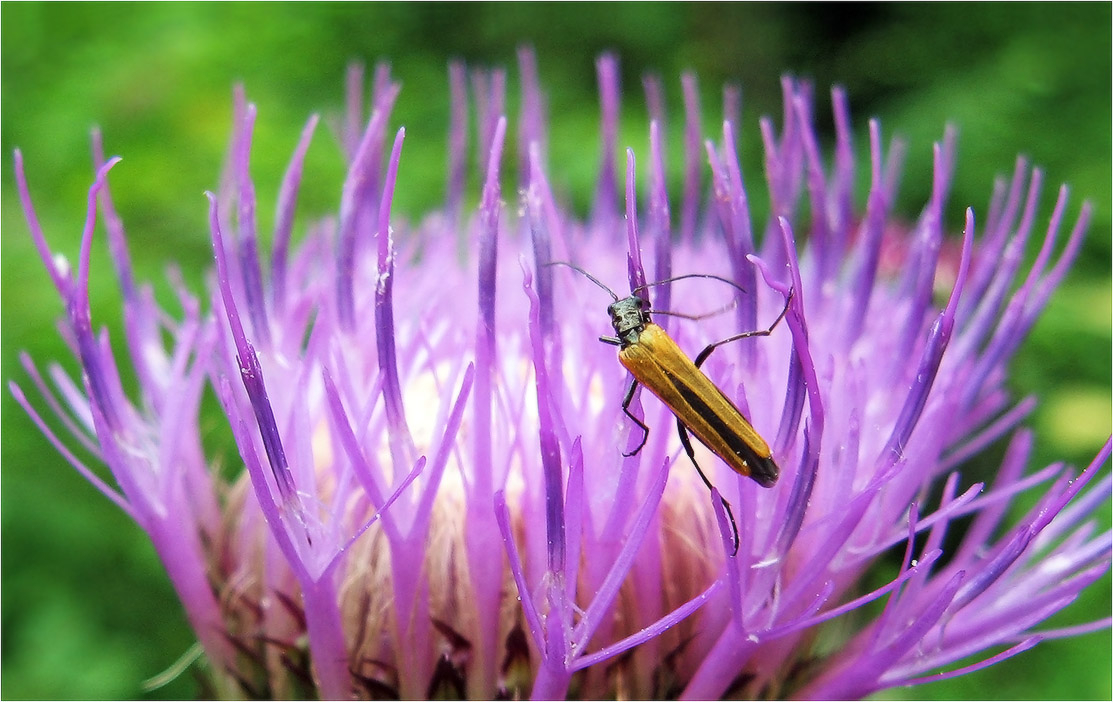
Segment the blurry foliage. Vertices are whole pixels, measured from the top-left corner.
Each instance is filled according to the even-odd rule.
[[[661,75],[668,99],[672,193],[680,183],[680,72],[692,69],[699,77],[706,133],[717,136],[723,82],[743,87],[743,123],[738,130],[748,188],[760,192],[762,171],[756,119],[767,113],[779,122],[779,78],[785,71],[815,80],[817,123],[830,144],[829,85],[842,83],[849,91],[859,154],[866,145],[866,117],[880,116],[886,140],[899,133],[909,146],[898,211],[914,218],[930,192],[931,145],[949,121],[959,129],[958,166],[947,215],[955,230],[967,205],[983,217],[994,175],[1010,173],[1018,149],[1047,171],[1041,214],[1045,223],[1059,182],[1072,184],[1071,220],[1083,196],[1095,202],[1095,215],[1083,254],[1013,366],[1017,394],[1039,393],[1045,402],[1034,417],[1039,465],[1063,458],[1085,466],[1110,430],[1110,4],[788,4],[299,4],[2,4],[2,252],[3,337],[2,376],[27,384],[17,353],[24,348],[40,363],[67,356],[54,328],[62,309],[31,245],[15,194],[10,153],[21,147],[39,216],[52,247],[75,257],[91,173],[87,130],[100,124],[108,151],[125,157],[112,174],[113,195],[126,224],[138,280],[153,282],[158,298],[174,311],[164,269],[176,261],[190,289],[200,293],[211,256],[202,190],[215,187],[230,131],[231,86],[240,81],[260,109],[251,161],[259,195],[260,231],[269,230],[279,180],[305,118],[318,109],[325,119],[310,150],[299,206],[300,219],[336,212],[343,168],[332,125],[340,112],[345,66],[353,59],[390,61],[403,89],[392,123],[408,128],[395,206],[399,221],[436,206],[443,194],[448,101],[446,61],[507,68],[512,118],[517,106],[515,48],[525,42],[535,46],[550,119],[549,154],[554,184],[581,213],[586,210],[599,160],[594,59],[606,49],[620,56],[624,91],[621,143],[645,154],[647,131],[640,78],[647,70]],[[192,635],[144,534],[65,465],[5,392],[0,404],[3,415],[3,697],[122,698],[142,695],[135,683],[163,671],[191,645]],[[1110,633],[1048,643],[976,676],[885,694],[887,698],[1110,698]],[[102,241],[94,245],[92,296],[95,321],[119,334],[119,306]],[[1060,620],[1075,622],[1109,613],[1109,576]],[[152,696],[193,697],[200,689],[188,674]]]

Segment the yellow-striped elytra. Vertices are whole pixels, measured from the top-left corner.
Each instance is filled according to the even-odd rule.
[[[636,381],[642,384],[661,400],[677,418],[680,423],[731,468],[742,475],[750,477],[764,487],[772,487],[780,475],[768,445],[741,412],[709,378],[682,351],[662,327],[649,321],[620,345],[619,359]]]
[[[788,312],[793,293],[789,292],[783,310],[768,328],[736,334],[708,345],[693,361],[684,353],[663,328],[652,322],[648,301],[636,294],[640,289],[684,278],[699,277],[717,279],[738,288],[733,281],[709,274],[691,274],[649,284],[633,290],[631,295],[621,299],[602,282],[576,266],[562,262],[554,262],[574,269],[608,292],[615,300],[607,308],[615,336],[602,336],[599,340],[619,347],[619,360],[632,376],[622,404],[623,412],[644,432],[641,441],[627,456],[637,454],[647,441],[649,427],[629,410],[637,384],[642,384],[661,400],[677,418],[677,426],[682,445],[706,486],[712,490],[712,484],[696,460],[689,432],[737,473],[751,478],[763,487],[773,487],[779,475],[770,447],[736,406],[699,368],[716,348],[732,341],[771,334]],[[735,549],[738,543],[737,528],[728,501],[722,501],[733,526]]]

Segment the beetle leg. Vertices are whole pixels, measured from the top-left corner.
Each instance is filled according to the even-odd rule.
[[[678,418],[677,426],[680,439],[686,453],[696,469],[700,477],[709,490],[713,489],[712,484],[703,471],[696,460],[693,446],[691,442],[688,430],[682,422]],[[720,494],[720,500],[727,514],[731,524],[733,549],[732,556],[737,554],[740,541],[737,525],[729,502]]]
[[[736,340],[747,338],[762,336],[769,336],[784,318],[786,315],[794,295],[794,291],[790,290],[785,302],[785,306],[771,325],[767,329],[744,332],[730,336],[710,344],[700,352],[693,362],[698,369],[716,348]]]
[[[649,431],[649,427],[640,419],[630,412],[629,406],[632,401],[637,385],[637,381],[632,379],[622,403],[622,410],[643,432],[642,438],[639,444],[630,452],[623,452],[623,457],[630,457],[638,454],[647,442]]]

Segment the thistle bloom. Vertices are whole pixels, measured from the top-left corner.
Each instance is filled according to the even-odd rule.
[[[96,169],[76,271],[49,247],[38,224],[18,151],[15,172],[31,234],[66,308],[65,334],[83,369],[77,380],[51,364],[48,383],[28,357],[23,362],[52,422],[12,383],[12,392],[56,448],[91,482],[149,533],[197,635],[220,692],[231,696],[414,697],[760,697],[851,698],[973,671],[1053,638],[1108,627],[1109,618],[1055,631],[1038,627],[1110,567],[1110,537],[1089,520],[1110,494],[1108,441],[1085,471],[1054,465],[1029,473],[1032,433],[1018,427],[1035,400],[1013,401],[1006,388],[1007,364],[1080,249],[1090,206],[1067,226],[1067,188],[1061,189],[1049,218],[1037,211],[1043,176],[1020,161],[1010,182],[999,182],[984,219],[967,210],[960,249],[945,237],[943,214],[954,164],[954,133],[935,146],[932,196],[916,221],[902,226],[892,211],[901,159],[899,142],[884,150],[878,122],[869,122],[870,185],[864,212],[854,206],[856,164],[846,95],[833,91],[836,146],[830,168],[818,149],[809,86],[785,78],[782,128],[761,121],[771,218],[756,232],[736,152],[739,93],[726,91],[722,134],[703,140],[695,79],[685,75],[684,193],[666,192],[661,84],[646,80],[651,116],[648,158],[626,151],[624,178],[616,170],[619,91],[615,59],[600,58],[603,162],[591,216],[579,222],[554,196],[546,174],[544,109],[532,55],[523,51],[516,192],[504,193],[504,72],[472,74],[483,191],[476,209],[465,207],[468,75],[453,64],[448,188],[443,208],[411,226],[390,211],[405,138],[387,128],[399,88],[385,68],[376,72],[368,119],[361,101],[362,71],[351,70],[341,140],[349,162],[337,217],[311,225],[296,245],[291,236],[302,164],[319,120],[306,124],[280,190],[269,257],[260,250],[249,161],[256,110],[238,93],[227,169],[218,192],[207,194],[216,272],[204,303],[176,283],[181,311],[164,311],[132,276],[123,225],[113,206],[100,136],[94,135]],[[573,262],[620,292],[690,272],[725,276],[746,292],[706,279],[684,279],[645,288],[654,308],[708,316],[698,321],[656,317],[689,354],[729,334],[768,327],[791,297],[784,320],[770,335],[722,345],[702,367],[772,446],[781,479],[770,489],[734,473],[700,446],[695,455],[716,489],[708,493],[672,431],[675,419],[654,396],[638,390],[629,410],[651,429],[640,452],[641,430],[621,411],[626,375],[605,343],[607,296],[586,278],[551,261]],[[124,303],[126,363],[138,378],[138,397],[128,397],[106,332],[94,332],[88,299],[90,249],[100,213]],[[199,417],[207,389],[218,398],[245,469],[228,484],[200,444]],[[962,462],[1009,435],[1001,468],[988,486],[963,479]],[[77,441],[110,469],[114,486],[83,463],[66,446]],[[1015,497],[1035,493],[1035,506],[1015,525],[1003,521]],[[1043,241],[1031,268],[1021,265],[1032,232]],[[739,542],[735,545],[720,495],[732,505]],[[886,583],[870,591],[862,578],[872,568]]]

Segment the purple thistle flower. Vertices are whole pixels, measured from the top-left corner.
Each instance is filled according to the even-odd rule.
[[[308,120],[281,187],[269,262],[260,251],[249,162],[256,109],[237,91],[230,158],[218,191],[207,195],[216,270],[205,305],[177,283],[181,313],[162,310],[132,277],[123,225],[112,204],[100,135],[94,134],[95,169],[76,273],[48,244],[37,222],[19,151],[15,157],[19,191],[34,242],[66,308],[65,336],[84,371],[78,382],[51,364],[49,384],[27,356],[23,366],[62,432],[12,383],[14,395],[58,451],[151,536],[208,659],[218,692],[232,696],[413,697],[853,697],[972,672],[1050,639],[1109,627],[1110,618],[1052,631],[1038,628],[1110,567],[1110,534],[1097,532],[1090,516],[1109,499],[1108,442],[1082,472],[1057,464],[1028,473],[1033,436],[1019,427],[1035,400],[1011,400],[1006,366],[1077,254],[1091,213],[1087,204],[1069,226],[1064,186],[1047,221],[1037,213],[1043,174],[1019,160],[1011,184],[999,183],[984,221],[967,209],[961,249],[946,238],[943,214],[955,161],[953,131],[936,145],[932,195],[916,222],[905,224],[892,212],[903,147],[883,148],[879,123],[870,121],[870,185],[864,213],[853,204],[856,171],[847,96],[834,90],[835,155],[830,168],[819,153],[809,85],[784,79],[784,122],[761,121],[772,216],[756,233],[735,147],[739,93],[725,91],[722,135],[703,138],[695,77],[683,77],[685,185],[678,199],[666,189],[661,82],[647,79],[650,151],[640,165],[627,149],[624,175],[617,170],[618,70],[614,57],[599,59],[604,154],[591,217],[582,223],[556,200],[546,175],[544,105],[531,52],[522,51],[517,195],[501,191],[507,131],[504,71],[471,73],[483,186],[477,209],[465,207],[468,73],[453,64],[448,188],[444,209],[411,226],[390,211],[406,132],[387,127],[400,89],[383,66],[376,71],[369,116],[361,103],[362,70],[351,69],[340,140],[349,163],[337,217],[314,224],[296,246],[291,236],[302,164],[319,119]],[[651,429],[640,452],[641,432],[620,408],[626,376],[606,343],[605,294],[554,260],[579,265],[619,293],[688,272],[727,277],[746,291],[695,278],[648,287],[654,309],[709,315],[697,322],[655,318],[690,353],[738,331],[766,328],[791,297],[783,323],[771,335],[724,345],[702,367],[770,443],[781,477],[769,490],[731,471],[700,445],[696,457],[716,487],[709,495],[671,431],[675,419],[657,399],[638,390],[629,410]],[[88,295],[92,236],[100,213],[123,295],[127,361],[139,378],[139,397],[126,395],[106,332],[94,332]],[[206,387],[218,396],[246,470],[226,485],[201,446],[198,416]],[[991,485],[963,480],[962,462],[1007,435],[1009,448]],[[91,450],[112,472],[113,487],[66,448],[72,440]],[[1015,497],[1030,490],[1037,503],[1018,523],[1003,521]],[[1034,231],[1043,241],[1030,268],[1022,257]],[[865,573],[884,573],[885,585],[863,588]],[[710,178],[712,198],[701,211],[701,179]],[[855,613],[852,626],[824,626]],[[881,557],[902,549],[899,566]]]

